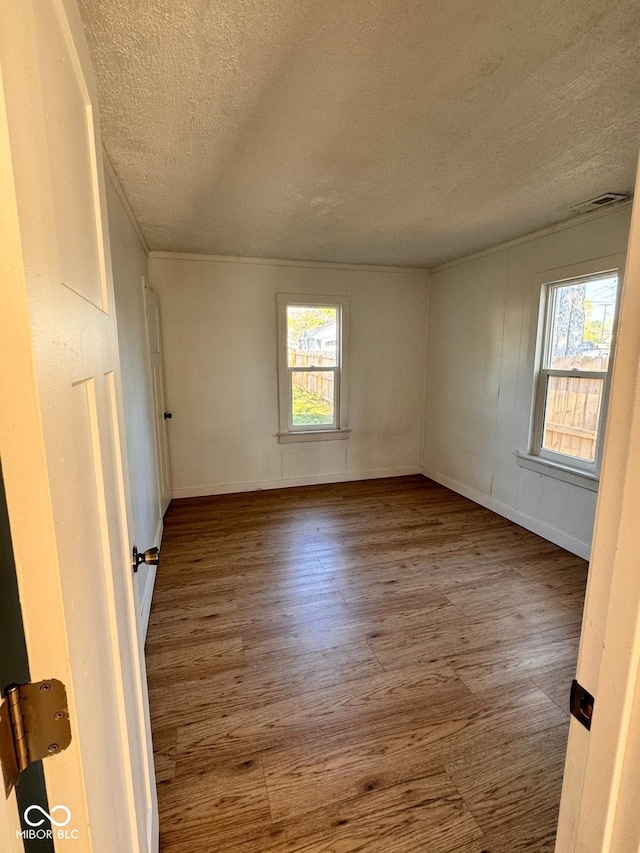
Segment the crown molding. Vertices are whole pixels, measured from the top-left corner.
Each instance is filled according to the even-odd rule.
[[[199,254],[195,253],[185,253],[153,250],[149,252],[150,259],[181,260],[215,263],[224,263],[289,267],[330,269],[335,270],[375,272],[397,274],[424,275],[428,274],[428,269],[424,267],[392,266],[364,264],[351,264],[335,262],[312,261],[236,256]]]
[[[148,245],[145,239],[139,224],[134,214],[125,192],[106,151],[103,146],[102,151],[104,170],[111,182],[122,204],[140,243],[146,255],[150,254]]]
[[[429,273],[432,274],[447,270],[457,266],[481,259],[502,251],[519,246],[538,239],[599,219],[609,216],[631,207],[633,203],[633,198],[624,201],[615,203],[608,207],[572,217],[510,240],[492,246],[467,255],[462,256],[429,268]]]

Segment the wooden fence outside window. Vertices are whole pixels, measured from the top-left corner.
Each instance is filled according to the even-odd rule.
[[[598,424],[604,390],[604,381],[598,377],[550,376],[548,382],[543,447],[556,452],[570,455],[591,461],[595,459]],[[553,358],[553,368],[560,370],[573,370],[606,372],[608,368],[609,355],[575,357],[569,356]]]
[[[334,401],[334,371],[320,371],[316,373],[307,371],[294,372],[292,374],[293,386],[320,398],[331,405]],[[320,367],[335,367],[335,356],[323,356],[311,353],[298,352],[289,350],[289,366],[293,368],[315,366]]]

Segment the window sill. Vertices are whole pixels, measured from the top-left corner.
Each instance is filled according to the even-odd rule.
[[[516,460],[518,465],[541,474],[555,478],[582,488],[597,492],[599,487],[599,478],[596,474],[580,470],[569,466],[565,466],[538,456],[516,452]]]
[[[331,440],[344,440],[349,438],[351,431],[350,429],[342,429],[338,430],[325,430],[295,431],[284,433],[277,433],[279,444]]]

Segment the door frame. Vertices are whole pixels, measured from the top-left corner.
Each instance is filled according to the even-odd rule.
[[[590,732],[571,717],[556,844],[556,853],[637,853],[640,842],[640,825],[630,817],[637,812],[637,786],[634,791],[624,771],[629,749],[639,737],[638,720],[634,715],[640,663],[640,574],[637,569],[637,556],[640,551],[640,329],[640,205],[635,194],[620,311],[603,460],[576,678],[595,698]],[[640,190],[640,170],[635,187]]]
[[[159,518],[163,519],[171,500],[171,473],[169,443],[169,439],[164,412],[167,405],[164,371],[164,360],[160,319],[159,298],[157,293],[152,289],[143,275],[142,282],[142,290],[145,315],[145,333],[148,377],[151,389],[153,412],[154,431],[156,442],[156,471],[158,508]],[[158,399],[158,387],[154,379],[152,350],[149,329],[149,315],[150,301],[156,301],[158,314],[157,318],[158,347],[161,377],[161,400]],[[162,454],[165,458],[166,478],[169,492],[167,498],[163,493],[164,479],[162,475],[163,467]],[[160,420],[160,411],[164,414],[162,422]]]

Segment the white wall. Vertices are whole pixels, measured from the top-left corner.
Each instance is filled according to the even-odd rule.
[[[151,389],[149,377],[145,310],[142,279],[148,277],[148,261],[146,251],[116,190],[109,170],[107,170],[106,183],[110,242],[112,260],[122,382],[127,454],[132,501],[134,542],[141,551],[160,544],[161,518],[159,509]],[[149,614],[156,567],[141,566],[137,574],[140,608],[145,633]]]
[[[169,425],[173,494],[178,497],[419,472],[420,468],[426,317],[427,278],[425,272],[301,264],[199,256],[183,257],[152,253],[149,263],[151,284],[161,299],[167,402],[174,416]],[[347,295],[351,298],[351,331],[350,438],[343,441],[322,441],[280,445],[278,439],[276,296],[278,292]]]
[[[575,222],[513,245],[509,244],[432,271],[429,302],[428,343],[423,470],[426,475],[585,557],[589,554],[597,493],[518,466],[514,453],[528,450],[540,284],[535,280],[538,273],[626,251],[631,209],[626,205],[599,217]]]

